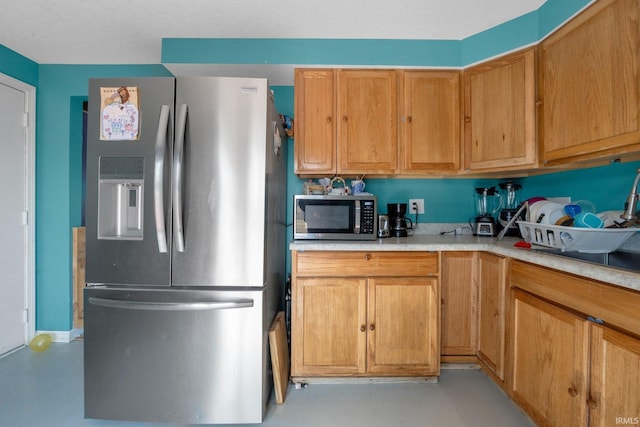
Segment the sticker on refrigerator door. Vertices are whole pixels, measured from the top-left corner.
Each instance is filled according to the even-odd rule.
[[[274,152],[276,156],[279,156],[282,143],[282,136],[280,131],[280,127],[278,126],[277,122],[273,121],[272,124],[274,131],[273,138]]]
[[[127,86],[122,86],[118,87],[100,87],[101,109],[101,140],[115,140],[122,141],[139,139],[139,93],[137,87]]]

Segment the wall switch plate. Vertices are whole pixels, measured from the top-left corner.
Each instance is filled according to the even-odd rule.
[[[424,214],[424,199],[409,199],[409,213],[414,214]],[[416,206],[417,208],[417,213],[416,210]]]

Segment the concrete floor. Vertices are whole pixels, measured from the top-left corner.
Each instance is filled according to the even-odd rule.
[[[269,427],[318,427],[322,426],[343,427],[365,426],[370,427],[420,426],[425,427],[513,427],[534,425],[484,373],[471,369],[463,370],[443,369],[439,383],[314,384],[302,389],[296,389],[290,384],[284,406],[271,402],[262,426]],[[83,342],[79,340],[68,344],[54,343],[46,352],[34,353],[27,347],[0,359],[0,426],[23,427],[62,427],[95,426],[130,427],[155,426],[177,426],[173,424],[166,424],[89,420],[83,419]]]

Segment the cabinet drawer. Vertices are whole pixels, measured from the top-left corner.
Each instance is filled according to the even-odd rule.
[[[318,277],[345,276],[434,276],[438,274],[438,253],[432,252],[380,252],[376,251],[364,252],[312,251],[294,252],[294,261],[297,275]]]
[[[595,281],[550,269],[540,267],[519,261],[513,261],[511,271],[511,286],[520,288],[541,297],[586,315],[601,319],[607,324],[615,326],[640,336],[640,318],[637,313],[640,306],[640,292],[635,291]]]

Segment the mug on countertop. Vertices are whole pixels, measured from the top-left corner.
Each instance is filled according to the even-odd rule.
[[[353,180],[352,179],[351,184],[352,195],[355,195],[363,193],[365,188],[365,184],[363,180]]]

